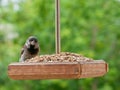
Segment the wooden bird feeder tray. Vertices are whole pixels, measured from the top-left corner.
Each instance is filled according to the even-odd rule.
[[[65,58],[61,63],[61,58],[59,58],[59,62],[54,61],[52,62],[23,62],[11,63],[8,67],[8,76],[13,79],[20,80],[25,80],[42,79],[75,79],[84,78],[97,77],[102,76],[107,73],[108,69],[108,65],[105,61],[101,60],[86,60],[82,59],[78,60],[77,57],[74,62],[73,59],[70,59],[73,61],[68,62],[67,60],[67,63]],[[60,54],[60,6],[60,2],[59,0],[55,0],[56,2],[56,34],[56,54]],[[40,58],[34,58],[34,61],[39,61]],[[69,58],[69,57],[70,56],[66,57]]]
[[[80,62],[64,63],[66,62],[62,63],[13,63],[9,65],[8,70],[8,74],[10,78],[18,80],[27,79],[27,80],[34,79],[74,79],[85,78],[96,77],[103,76],[108,70],[108,65],[102,60],[92,60],[94,61],[86,62],[82,61]]]
[[[9,65],[8,70],[8,75],[13,79],[46,79],[68,79],[72,78],[75,79],[83,78],[96,77],[103,76],[108,70],[108,65],[105,61],[101,60],[93,60],[78,54],[66,52],[63,53],[51,55],[44,55],[38,56],[34,58],[26,60],[26,62],[13,63]]]

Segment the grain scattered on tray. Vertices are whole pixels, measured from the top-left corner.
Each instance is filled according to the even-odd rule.
[[[45,55],[36,56],[36,57],[29,59],[28,59],[24,62],[28,62],[32,63],[33,61],[33,63],[38,62],[74,62],[87,61],[92,61],[93,59],[85,57],[82,55],[74,53],[66,52],[62,52],[59,54]]]

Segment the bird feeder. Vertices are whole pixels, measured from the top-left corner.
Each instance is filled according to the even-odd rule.
[[[86,58],[81,58],[81,56],[77,54],[65,53],[64,54],[62,58],[62,59],[61,59],[60,54],[61,56],[60,45],[60,0],[55,0],[56,2],[56,11],[55,15],[56,31],[55,33],[56,37],[56,54],[54,55],[59,55],[56,57],[60,57],[59,59],[59,61],[53,60],[52,62],[48,60],[50,58],[48,57],[45,59],[48,61],[44,62],[35,62],[36,61],[40,61],[41,58],[39,57],[33,59],[34,62],[18,62],[13,63],[9,64],[8,69],[8,76],[13,79],[20,80],[26,80],[43,79],[72,79],[87,78],[98,77],[102,76],[106,74],[108,70],[108,64],[103,60],[89,60]],[[75,58],[71,58],[72,57],[70,56],[74,57]],[[61,61],[63,59],[64,59],[65,60]],[[71,59],[69,60],[68,60],[69,58]],[[79,58],[80,60],[77,59]],[[51,58],[50,60],[52,60]],[[67,60],[69,61],[66,61]]]

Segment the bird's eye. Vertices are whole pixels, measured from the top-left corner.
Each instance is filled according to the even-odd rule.
[[[30,40],[30,42],[34,40],[30,39],[29,42]]]
[[[36,44],[37,42],[37,40],[33,40],[35,41]]]
[[[33,42],[37,43],[37,40],[35,39],[30,39],[29,42],[35,41]]]

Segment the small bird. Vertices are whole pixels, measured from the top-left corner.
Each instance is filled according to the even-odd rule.
[[[30,36],[26,41],[26,42],[22,49],[21,54],[19,61],[19,62],[23,62],[28,59],[30,59],[38,55],[40,50],[39,43],[38,44],[38,39],[34,36]]]

